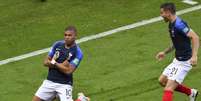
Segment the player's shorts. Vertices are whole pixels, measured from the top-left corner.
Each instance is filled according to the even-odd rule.
[[[181,84],[183,81],[185,77],[192,68],[192,66],[190,62],[190,60],[186,61],[179,61],[176,59],[174,59],[172,63],[165,68],[162,74],[168,77],[169,80],[174,80],[178,83]]]
[[[67,84],[62,84],[53,82],[48,80],[44,80],[43,83],[37,91],[35,95],[36,96],[43,100],[47,101],[51,101],[57,96],[59,96],[60,100],[61,101],[73,101],[72,96],[72,86]]]

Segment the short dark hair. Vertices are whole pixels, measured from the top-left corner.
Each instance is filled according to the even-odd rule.
[[[77,30],[75,26],[69,26],[65,28],[65,31],[72,31],[76,34],[77,34]]]
[[[164,3],[159,7],[162,8],[166,11],[167,10],[171,12],[173,14],[177,13],[176,12],[176,8],[174,3]]]

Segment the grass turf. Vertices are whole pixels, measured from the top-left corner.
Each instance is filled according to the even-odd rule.
[[[78,92],[82,91],[88,95],[93,101],[157,101],[161,100],[162,92],[162,88],[157,84],[157,79],[164,67],[173,60],[173,54],[168,55],[163,62],[158,62],[153,58],[157,52],[167,47],[170,41],[169,40],[167,29],[167,25],[162,22],[156,23],[118,33],[114,35],[80,44],[81,47],[84,53],[84,58],[80,66],[74,76],[74,97]],[[41,65],[46,54],[44,54],[16,62],[0,66],[0,79],[1,83],[0,90],[0,101],[24,101],[31,100],[33,95],[47,75],[47,69]],[[5,43],[1,45],[2,54],[1,59],[5,58],[48,46],[54,41],[58,39],[62,39],[62,35],[48,34],[46,33],[61,33],[66,23],[59,22],[60,17],[58,15],[57,24],[50,24],[51,20],[47,20],[47,24],[43,27],[34,20],[30,25],[30,29],[37,30],[40,32],[47,32],[43,35],[30,30],[31,34],[24,34],[30,31],[24,27],[24,33],[21,33],[23,28],[19,31],[9,30],[9,26],[0,27],[1,28],[2,40],[5,40]],[[104,24],[98,25],[99,21],[89,18],[88,19],[92,26],[83,30],[81,26],[85,25],[81,18],[81,17],[71,19],[70,21],[77,21],[78,28],[83,32],[79,37],[99,32],[136,21],[151,17],[158,16],[158,7],[152,6],[156,10],[148,9],[151,12],[146,15],[144,10],[140,11],[138,17],[126,13],[128,8],[125,8],[125,15],[120,15],[118,16],[121,21],[119,24],[111,23],[112,16],[116,17],[117,11],[105,11],[112,14],[108,18],[102,19]],[[191,26],[197,33],[201,33],[200,23],[201,11],[199,10],[182,16]],[[199,77],[201,76],[199,72],[200,68],[194,68],[184,82],[188,85],[201,90]],[[175,96],[175,101],[188,101],[187,98],[183,95],[176,93]],[[34,3],[40,3],[35,1],[31,1],[21,4],[22,0],[14,2],[17,4],[28,7]],[[41,5],[46,5],[54,2],[54,6],[59,4],[58,2],[50,0],[47,4],[38,4]],[[10,50],[11,46],[7,46],[7,42],[17,46],[12,50]],[[137,5],[137,8],[129,8],[132,9],[139,10],[142,5],[146,5],[151,6],[148,4]],[[13,37],[14,40],[23,39],[19,43],[11,42]],[[21,26],[11,23],[10,26],[14,26],[17,30]],[[179,9],[184,8],[182,4],[178,3]],[[26,19],[21,19],[22,23],[27,24]],[[130,15],[134,19],[125,19]],[[16,22],[20,20],[19,16],[16,16]],[[1,17],[1,21],[5,21],[5,25],[7,20]],[[12,32],[16,32],[16,37],[12,36]],[[27,48],[26,45],[30,45],[32,42],[37,44],[33,44]],[[33,34],[36,39],[32,40],[33,37],[29,36]],[[106,13],[95,12],[98,14],[102,15]],[[150,3],[161,4],[154,1]],[[15,6],[11,11],[17,10]],[[82,1],[78,1],[74,4],[78,4]],[[101,8],[96,5],[94,3],[94,7]],[[8,7],[2,4],[0,7]],[[111,9],[109,5],[108,3],[107,9]],[[124,4],[119,3],[120,7]],[[118,8],[114,6],[114,10]],[[46,23],[45,19],[42,23]],[[198,66],[200,66],[200,58]],[[11,40],[6,40],[10,38],[11,35]],[[52,30],[47,31],[48,28]],[[201,99],[199,95],[198,100]],[[94,1],[89,1],[89,2],[96,2]],[[32,17],[36,19],[38,17]],[[78,19],[79,21],[72,19]],[[110,1],[115,3],[115,1]],[[53,17],[52,19],[57,19]],[[84,17],[83,19],[88,18]],[[9,22],[8,18],[7,22]]]

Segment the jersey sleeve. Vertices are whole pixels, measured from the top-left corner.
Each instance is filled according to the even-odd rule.
[[[56,48],[58,44],[58,42],[55,42],[52,46],[48,54],[49,57],[53,58],[54,54],[55,54]]]
[[[190,30],[189,26],[184,22],[179,23],[177,26],[176,24],[176,29],[181,33],[184,35],[187,35]]]
[[[82,60],[83,56],[83,55],[82,51],[78,48],[77,52],[76,53],[76,57],[70,61],[70,63],[73,67],[77,68]]]

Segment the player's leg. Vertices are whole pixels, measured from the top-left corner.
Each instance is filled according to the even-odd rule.
[[[35,95],[32,100],[33,101],[53,101],[51,100],[55,97],[56,93],[54,89],[54,87],[53,82],[46,80],[44,80],[42,85],[40,87],[35,94]]]
[[[174,60],[174,65],[173,65],[170,67],[171,71],[168,77],[169,78],[167,79],[174,80],[178,83],[178,85],[175,89],[175,91],[179,91],[177,92],[183,93],[189,96],[190,97],[190,101],[195,101],[197,94],[198,94],[197,90],[193,89],[190,88],[183,85],[182,84],[183,80],[184,80],[188,73],[192,68],[192,67],[189,61],[180,61]]]
[[[195,89],[193,89],[182,84],[181,84],[187,75],[190,70],[191,70],[192,66],[191,66],[189,61],[185,61],[183,62],[179,62],[181,63],[177,66],[180,68],[177,74],[177,79],[176,79],[179,83],[179,84],[175,90],[176,91],[180,92],[181,93],[186,94],[188,97],[189,95],[190,101],[196,101],[196,98],[198,94],[198,91]]]
[[[32,100],[33,101],[42,101],[39,97],[35,96],[34,96]]]
[[[159,84],[163,87],[165,87],[167,83],[169,75],[170,75],[171,71],[171,69],[174,65],[174,63],[172,63],[168,65],[164,70],[160,76],[158,80],[159,80]]]
[[[32,100],[33,101],[46,101],[44,100],[43,100],[36,96],[34,96]],[[51,101],[53,100],[48,100]]]
[[[90,98],[85,96],[84,93],[80,92],[79,94],[78,92],[78,98],[74,101],[90,101]]]
[[[60,85],[57,89],[56,87],[56,91],[59,97],[60,101],[73,101],[72,96],[72,91],[73,89],[71,85],[61,84]]]
[[[173,92],[177,87],[180,84],[177,81],[177,79],[181,82],[184,80],[177,77],[179,77],[178,73],[179,74],[181,69],[178,66],[179,63],[180,65],[179,60],[178,62],[175,58],[172,63],[165,68],[162,74],[159,79],[160,84],[163,86],[165,86],[163,96],[163,101],[172,101],[173,99]]]
[[[179,91],[178,92],[186,94],[188,97],[189,95],[190,101],[196,101],[197,95],[198,95],[198,91],[196,89],[192,89],[182,84],[179,84],[175,90],[175,91]]]
[[[179,84],[175,90],[175,91],[186,94],[187,96],[191,95],[191,88],[188,87],[182,84]]]
[[[189,96],[191,93],[191,88],[188,87],[182,84],[182,83],[185,78],[187,74],[190,69],[188,70],[184,69],[187,67],[185,67],[181,64],[177,66],[178,68],[178,70],[176,74],[175,75],[175,80],[179,83],[176,89],[174,90],[181,93],[183,93]]]
[[[166,86],[165,85],[163,96],[162,101],[173,101],[173,91],[175,90],[178,85],[178,83],[174,80],[168,80]]]
[[[159,78],[159,84],[163,87],[165,87],[167,82],[168,81],[167,76],[162,74]]]
[[[191,69],[192,67],[188,61],[182,61],[184,62],[178,61],[176,61],[177,66],[176,64],[175,66],[175,70],[176,70],[178,71],[173,73],[176,73],[171,77],[170,78],[177,81],[179,84],[175,90],[176,91],[183,93],[189,96],[191,93],[191,88],[188,87],[182,84],[183,80],[184,80],[188,73]]]

